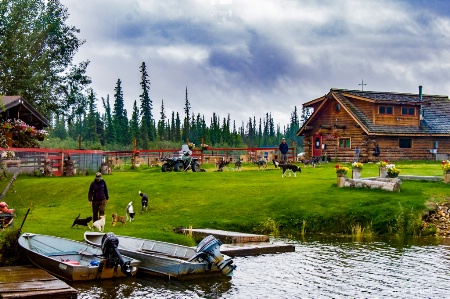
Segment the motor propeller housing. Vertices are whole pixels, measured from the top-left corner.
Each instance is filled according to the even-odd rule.
[[[211,264],[216,265],[222,272],[224,275],[231,276],[236,267],[233,263],[232,259],[230,258],[225,259],[223,255],[221,254],[220,249],[222,242],[211,235],[206,237],[197,245],[196,249],[197,255],[191,259],[201,259],[205,260]]]
[[[112,233],[105,233],[102,239],[101,246],[103,255],[106,259],[106,263],[108,268],[117,267],[117,265],[121,265],[121,271],[128,277],[132,277],[132,266],[130,265],[130,261],[125,262],[123,258],[118,249],[119,239]]]

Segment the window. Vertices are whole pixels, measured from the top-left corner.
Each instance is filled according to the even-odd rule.
[[[402,115],[415,115],[415,108],[413,107],[402,107],[401,111]]]
[[[350,138],[339,138],[339,148],[350,148],[351,146]]]
[[[341,105],[338,103],[337,102],[334,106],[334,110],[337,114],[338,113],[341,111]]]
[[[315,149],[320,149],[320,137],[316,137],[315,139],[314,146]]]
[[[392,115],[393,113],[393,107],[391,106],[379,106],[379,114],[388,114]]]
[[[410,138],[399,138],[399,148],[412,148],[412,139]]]

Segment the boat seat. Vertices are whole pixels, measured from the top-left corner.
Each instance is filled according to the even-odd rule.
[[[68,251],[64,252],[62,251],[60,252],[53,252],[45,253],[46,256],[54,256],[71,255],[78,255],[80,254],[76,251]]]

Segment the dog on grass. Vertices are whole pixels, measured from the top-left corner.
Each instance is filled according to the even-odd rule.
[[[141,193],[143,192],[139,191],[139,194],[141,197],[142,212],[147,211],[148,207],[148,195],[145,193]]]
[[[301,172],[301,168],[298,167],[298,166],[291,164],[279,164],[279,166],[282,170],[282,177],[284,177],[286,176],[286,172],[289,171],[289,178],[291,175],[291,173],[294,173],[295,178],[296,177],[296,173],[299,172]]]
[[[120,216],[115,213],[113,213],[112,216],[112,226],[114,226],[118,223],[116,222],[122,223],[122,225],[124,225],[126,221],[124,216]]]
[[[242,161],[240,160],[239,160],[235,162],[235,167],[239,173],[240,172],[241,172]]]
[[[105,231],[104,230],[105,224],[105,216],[103,215],[99,217],[101,218],[99,219],[93,223],[92,229],[94,229],[94,227],[98,229],[100,233],[101,232]]]
[[[258,170],[261,170],[262,167],[264,171],[267,167],[267,160],[264,158],[261,159],[255,162],[257,165],[258,166]]]
[[[127,204],[126,213],[126,220],[130,221],[130,222],[134,220],[134,214],[135,216],[134,210],[132,204],[132,202],[129,202],[128,206]]]
[[[84,219],[81,219],[79,218],[81,214],[79,214],[78,217],[76,217],[73,223],[72,227],[76,225],[77,229],[79,224],[85,227],[87,226],[90,230],[91,228],[91,226],[89,224],[90,222],[93,218],[90,216]]]

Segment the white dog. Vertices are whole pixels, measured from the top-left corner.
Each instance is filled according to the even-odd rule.
[[[129,202],[128,206],[127,204],[126,213],[126,220],[131,222],[132,221],[134,220],[134,214],[135,216],[134,210],[132,204],[132,202]]]
[[[94,227],[98,229],[100,233],[101,232],[105,231],[104,230],[105,222],[105,217],[104,215],[99,217],[101,218],[99,219],[93,223],[93,225],[92,229],[94,229]]]

